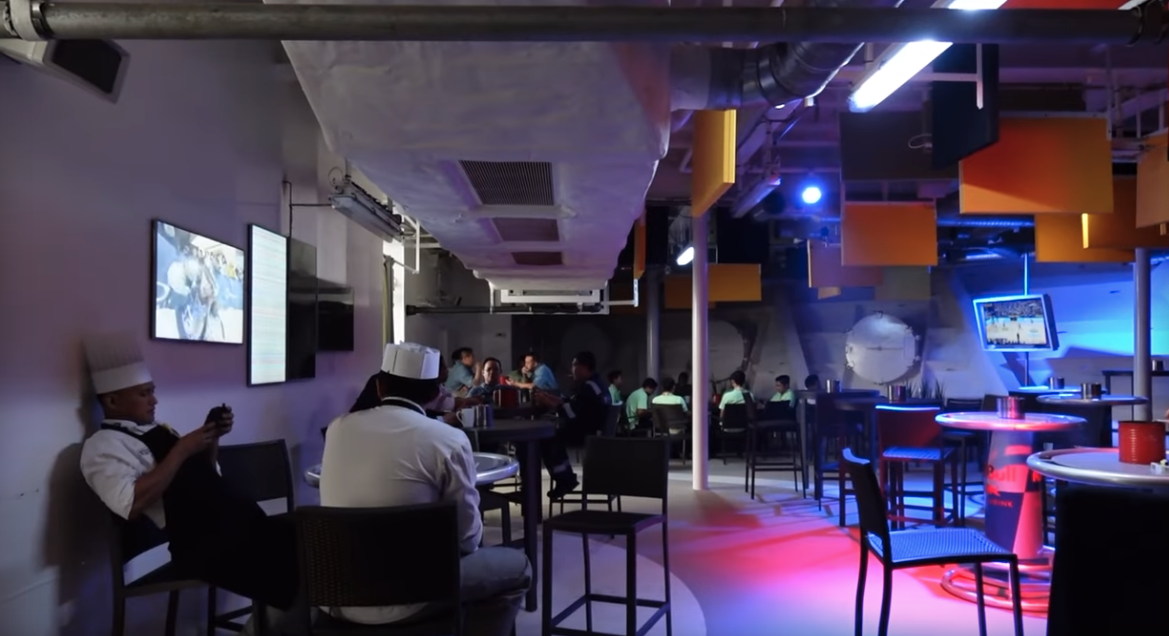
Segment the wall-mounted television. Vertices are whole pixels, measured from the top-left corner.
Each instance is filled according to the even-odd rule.
[[[1050,297],[1045,294],[1009,296],[977,299],[973,301],[976,319],[983,348],[990,351],[1011,352],[1053,350],[1059,347],[1053,310]]]
[[[288,269],[287,340],[287,360],[286,371],[288,380],[315,379],[316,363],[316,353],[318,349],[318,299],[317,252],[314,246],[295,239],[289,239]]]
[[[153,307],[151,313],[151,336],[156,339],[240,344],[244,343],[244,295],[245,263],[244,250],[156,219],[153,224]]]
[[[318,287],[318,351],[354,351],[354,293],[352,288],[321,281]]]
[[[251,386],[284,382],[287,376],[288,284],[289,245],[287,237],[252,224],[249,228],[248,265],[248,382]]]

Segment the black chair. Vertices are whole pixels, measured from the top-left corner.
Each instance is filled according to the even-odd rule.
[[[754,418],[755,411],[754,400],[749,394],[744,394],[746,402],[738,404],[729,404],[723,408],[722,414],[719,424],[719,452],[717,457],[722,459],[725,466],[730,455],[727,449],[727,441],[731,439],[741,440],[741,454],[746,454],[747,446],[747,436]]]
[[[662,439],[625,439],[594,437],[587,441],[583,472],[583,489],[584,493],[658,499],[661,503],[660,515],[583,509],[545,519],[543,531],[543,569],[548,574],[542,578],[542,636],[575,636],[593,632],[592,604],[598,602],[624,605],[626,609],[626,636],[645,634],[665,615],[667,636],[672,636],[669,553],[667,518],[669,442]],[[553,535],[556,531],[582,536],[585,572],[584,594],[554,616],[552,608]],[[626,597],[592,593],[588,535],[623,535],[626,539]],[[637,534],[656,525],[662,526],[663,566],[665,573],[665,600],[637,599]],[[583,606],[586,613],[586,631],[558,626]],[[657,610],[643,626],[638,626],[637,610],[641,606]]]
[[[388,508],[369,508],[303,507],[294,512],[301,554],[301,590],[310,606],[334,608],[371,607],[435,602],[451,609],[430,618],[398,624],[366,625],[349,622],[322,611],[309,627],[311,634],[325,636],[359,633],[371,633],[400,636],[461,636],[463,629],[461,602],[459,533],[456,507],[452,502]]]
[[[981,480],[972,482],[968,481],[968,469],[967,465],[970,460],[969,454],[974,454],[974,460],[979,461],[985,455],[988,443],[988,435],[984,432],[946,428],[943,434],[943,440],[946,445],[955,449],[960,462],[960,493],[964,500],[974,487],[976,493],[981,493],[983,484]],[[943,412],[947,413],[958,412],[970,412],[983,411],[985,399],[973,398],[947,398],[944,404]],[[983,470],[984,466],[979,466],[979,471]],[[961,522],[964,523],[964,514]]]
[[[110,559],[113,591],[112,636],[125,636],[126,599],[164,593],[168,594],[168,599],[165,632],[166,636],[174,636],[176,632],[177,609],[180,591],[207,586],[203,581],[183,577],[174,564],[169,562],[128,583],[125,577],[125,566],[135,558],[148,551],[167,543],[167,536],[148,517],[141,516],[131,522],[111,513],[113,530],[110,542]],[[209,623],[214,621],[213,613],[209,618]]]
[[[986,636],[985,601],[983,591],[983,563],[1008,563],[1015,632],[1015,636],[1023,636],[1019,569],[1017,556],[992,542],[984,535],[972,529],[960,528],[944,528],[917,530],[890,531],[880,484],[870,462],[856,457],[850,449],[843,449],[842,458],[854,488],[860,516],[860,561],[855,610],[855,635],[862,636],[864,594],[870,550],[881,560],[883,572],[882,602],[878,632],[879,636],[888,636],[893,571],[898,569],[951,564],[974,564],[980,636]]]
[[[553,516],[553,504],[559,503],[560,508],[559,512],[563,515],[565,504],[573,504],[585,506],[587,503],[605,505],[612,511],[614,502],[616,502],[617,511],[621,511],[621,502],[619,496],[609,495],[589,499],[585,493],[581,492],[567,494],[557,499],[549,499],[548,517]],[[624,407],[620,405],[608,406],[607,418],[600,432],[602,437],[613,438],[617,436],[617,428],[622,416]]]
[[[794,410],[788,402],[767,402],[758,420],[750,423],[751,427],[747,439],[747,479],[745,485],[745,490],[755,499],[757,472],[772,472],[793,471],[793,488],[799,492],[800,486],[799,480],[804,470],[803,438]],[[771,438],[778,434],[786,446],[788,434],[793,434],[795,438],[792,444],[790,458],[785,458],[775,455],[770,446]],[[760,437],[765,437],[761,444]]]
[[[650,406],[654,424],[653,429],[654,437],[665,439],[671,444],[671,455],[674,444],[680,444],[680,456],[684,467],[686,462],[687,443],[689,439],[691,416],[682,405],[671,404],[655,404]]]
[[[286,442],[282,439],[263,442],[221,446],[217,458],[222,476],[235,493],[258,503],[283,500],[286,514],[295,509],[292,471]],[[256,616],[262,618],[265,612],[254,605],[217,615],[217,588],[211,587],[208,594],[208,609],[209,617],[208,636],[214,636],[217,629],[241,632],[245,624],[238,621],[256,612]]]

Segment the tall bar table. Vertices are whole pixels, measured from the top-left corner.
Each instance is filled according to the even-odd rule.
[[[1021,591],[1023,610],[1042,611],[1046,609],[1050,586],[1051,560],[1043,545],[1041,488],[1044,479],[1027,468],[1027,459],[1034,451],[1035,433],[1068,431],[1085,424],[1084,418],[1065,415],[1030,413],[1019,419],[1008,419],[991,412],[958,412],[937,415],[936,420],[942,427],[991,432],[988,464],[985,468],[985,527],[988,538],[998,545],[1015,553],[1018,557],[1023,578]],[[951,594],[972,602],[978,602],[972,569],[960,567],[948,571],[943,577],[942,587]],[[1010,590],[1005,571],[986,566],[986,603],[1003,608],[1011,608]]]

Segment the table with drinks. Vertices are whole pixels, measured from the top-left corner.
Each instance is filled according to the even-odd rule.
[[[988,539],[1018,555],[1023,580],[1021,601],[1025,611],[1042,611],[1047,607],[1050,579],[1050,554],[1044,547],[1042,489],[1044,479],[1028,470],[1027,459],[1033,453],[1036,433],[1071,431],[1083,425],[1085,418],[1067,415],[1024,412],[1023,397],[1000,397],[998,412],[961,412],[939,414],[935,420],[945,428],[991,432],[988,464],[985,473],[985,528]],[[960,567],[945,572],[941,586],[955,596],[974,602],[978,601],[977,588],[969,568]],[[986,603],[1005,608],[1011,608],[1011,597],[1005,569],[1001,572],[987,565],[986,585]]]

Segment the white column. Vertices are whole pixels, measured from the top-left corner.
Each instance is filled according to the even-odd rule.
[[[708,479],[708,455],[709,409],[710,395],[708,351],[708,234],[708,213],[692,218],[692,242],[694,253],[692,264],[692,338],[693,342],[692,359],[692,446],[693,462],[692,485],[694,490],[707,490],[709,486]]]
[[[1150,255],[1148,249],[1136,249],[1135,253],[1134,270],[1134,287],[1135,307],[1134,318],[1133,395],[1152,400],[1151,353],[1151,296],[1150,273]],[[1151,404],[1135,406],[1134,419],[1138,421],[1151,421]]]
[[[645,271],[644,276],[646,307],[646,334],[647,354],[646,377],[651,377],[661,381],[661,352],[660,325],[662,286],[662,280],[658,268]]]

